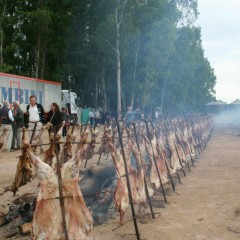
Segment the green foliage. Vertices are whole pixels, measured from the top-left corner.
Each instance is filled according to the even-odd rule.
[[[61,81],[64,88],[72,89],[80,96],[82,104],[90,106],[101,107],[114,113],[117,108],[117,44],[116,8],[118,12],[119,30],[119,45],[121,69],[121,93],[123,110],[132,103],[136,107],[148,112],[157,107],[161,107],[164,114],[172,114],[194,110],[201,111],[205,103],[214,98],[214,88],[216,80],[213,68],[205,57],[201,42],[201,31],[193,25],[198,15],[197,0],[126,0],[126,6],[123,0],[77,0],[39,1],[8,1],[0,0],[0,50],[0,71],[52,80]]]

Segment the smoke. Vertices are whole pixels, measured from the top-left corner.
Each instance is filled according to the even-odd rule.
[[[214,118],[215,126],[222,127],[240,127],[240,108],[235,108],[237,109],[229,109],[222,112],[214,116]]]

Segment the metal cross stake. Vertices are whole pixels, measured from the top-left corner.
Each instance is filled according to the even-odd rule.
[[[127,185],[128,190],[129,200],[131,207],[132,214],[133,218],[134,224],[136,235],[138,240],[140,240],[140,236],[136,219],[136,216],[133,202],[131,189],[129,177],[127,166],[127,164],[125,154],[122,138],[121,133],[120,126],[118,121],[116,121],[117,127],[119,137],[120,147],[121,145],[121,150],[124,162],[125,171],[126,175]]]
[[[63,187],[61,172],[60,158],[59,160],[59,158],[57,144],[56,137],[57,131],[56,133],[56,128],[54,128],[54,139],[56,151],[57,168],[57,172],[59,187],[59,193],[60,199],[59,197],[60,203],[62,214],[62,222],[64,231],[65,239],[65,240],[69,240],[68,231],[67,232],[66,218],[66,214],[64,204],[63,189],[62,191]]]
[[[171,175],[170,172],[168,164],[165,158],[165,157],[162,156],[163,159],[165,163],[168,173],[168,175],[170,179],[173,191],[175,192],[175,186]],[[155,128],[152,121],[150,121],[150,122],[155,134],[156,139],[157,138],[156,131],[155,133]]]
[[[155,219],[154,212],[153,213],[152,203],[150,198],[147,184],[146,179],[146,174],[144,170],[144,178],[145,192],[148,200],[151,213],[153,219]],[[134,131],[135,138],[137,146],[139,153],[140,154],[141,154],[140,149],[140,148],[137,135],[136,127],[135,123],[132,123]],[[142,165],[141,168],[143,167]]]
[[[154,154],[154,152],[151,139],[150,135],[149,126],[148,128],[148,123],[145,119],[144,121],[146,125],[147,133],[148,137],[151,147],[153,153],[153,157],[154,163],[156,168],[160,183],[162,191],[164,198],[165,203],[167,203],[167,200],[163,186],[162,181],[158,167],[156,161]]]

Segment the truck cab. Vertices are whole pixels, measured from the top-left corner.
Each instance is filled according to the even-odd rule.
[[[70,122],[76,124],[76,123],[80,124],[81,116],[81,108],[78,107],[76,103],[77,99],[78,98],[76,93],[72,92],[69,90],[61,90],[62,92],[62,107],[67,108],[70,118]]]

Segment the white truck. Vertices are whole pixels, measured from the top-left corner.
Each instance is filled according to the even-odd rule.
[[[62,90],[62,85],[60,82],[56,82],[39,79],[26,77],[22,76],[13,75],[0,72],[0,104],[7,100],[11,104],[15,101],[19,101],[21,107],[24,112],[26,111],[26,108],[29,103],[29,97],[32,95],[36,96],[37,102],[41,104],[44,108],[45,112],[49,111],[52,102],[55,102],[61,107],[67,108],[69,112],[71,121],[80,121],[81,109],[77,107],[75,102],[77,98],[77,94],[67,90]]]
[[[72,124],[74,122],[80,124],[81,122],[81,111],[82,109],[77,106],[76,103],[78,100],[77,94],[68,90],[62,90],[62,100],[61,102],[63,107],[67,108],[69,113],[70,113],[70,120]]]

